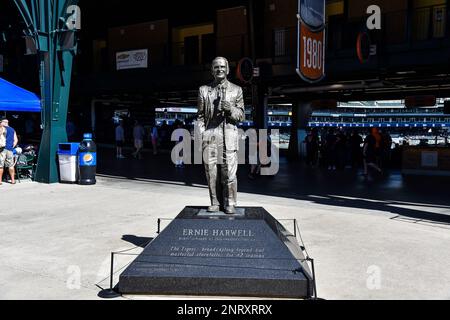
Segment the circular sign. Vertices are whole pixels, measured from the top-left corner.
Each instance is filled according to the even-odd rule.
[[[248,58],[244,58],[239,61],[237,68],[237,78],[241,81],[245,83],[248,83],[252,81],[254,76],[254,68],[252,60]]]
[[[358,60],[359,58],[360,63],[364,63],[368,61],[370,57],[370,51],[371,43],[369,35],[367,32],[361,32],[358,34],[357,41],[357,45],[356,45]]]

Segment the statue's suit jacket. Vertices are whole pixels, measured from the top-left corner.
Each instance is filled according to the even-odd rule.
[[[232,108],[230,113],[226,115],[225,136],[225,151],[237,151],[239,144],[239,137],[237,124],[245,120],[245,112],[243,94],[242,88],[228,81],[221,85],[225,88],[225,100],[231,103]],[[203,86],[199,89],[198,106],[198,112],[197,125],[198,125],[203,138],[203,144],[204,146],[214,142],[211,138],[211,136],[217,133],[215,125],[211,125],[214,115],[214,102],[217,101],[219,90],[212,84]]]

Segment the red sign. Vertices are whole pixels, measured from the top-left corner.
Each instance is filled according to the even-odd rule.
[[[356,46],[358,59],[359,59],[360,63],[364,63],[368,61],[370,57],[371,53],[371,43],[369,35],[367,32],[360,32],[357,38],[357,42]]]
[[[239,61],[237,68],[237,78],[244,83],[249,83],[253,80],[254,74],[254,69],[252,60],[248,58],[244,58]]]
[[[317,31],[313,31],[301,21],[299,23],[300,27],[299,38],[299,44],[298,61],[297,72],[303,80],[310,82],[317,82],[323,79],[325,75],[325,29],[323,28]]]

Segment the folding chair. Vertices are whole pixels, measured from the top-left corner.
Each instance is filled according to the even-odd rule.
[[[34,179],[35,169],[35,165],[36,167],[35,161],[36,157],[33,155],[25,155],[23,154],[16,157],[16,162],[15,166],[16,172],[16,177],[20,184],[21,180],[22,179],[27,178]]]

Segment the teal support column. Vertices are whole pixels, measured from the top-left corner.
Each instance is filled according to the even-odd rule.
[[[306,135],[309,121],[312,113],[311,102],[301,100],[296,102],[293,106],[292,123],[291,135],[289,147],[289,158],[293,160],[301,159],[306,157],[306,148],[304,142]]]
[[[49,183],[58,182],[57,152],[59,143],[67,142],[66,124],[71,80],[73,57],[76,51],[75,36],[73,26],[67,24],[69,17],[74,21],[74,14],[80,15],[79,7],[72,7],[78,3],[78,0],[33,0],[29,1],[21,0],[14,0],[19,11],[27,26],[25,32],[35,43],[40,65],[41,104],[42,108],[41,121],[43,129],[35,178],[36,182]],[[75,11],[68,10],[69,6],[76,9]],[[73,38],[72,45],[68,40]]]
[[[268,105],[268,96],[266,93],[266,88],[260,84],[256,83],[252,85],[252,111],[254,126],[258,129],[268,129],[268,117],[267,113]]]
[[[52,57],[47,53],[42,53],[41,56],[42,73],[44,74],[44,83],[42,93],[45,98],[43,100],[43,132],[35,179],[37,182],[50,183],[58,182],[57,155],[58,143],[67,142],[67,136],[66,129],[68,106],[70,91],[70,86],[72,62],[73,57],[70,52],[60,52]],[[50,78],[48,74],[51,69],[51,64],[53,64],[53,77]],[[62,58],[58,58],[57,55],[62,55]],[[51,85],[53,78],[53,89]],[[49,59],[54,59],[53,63]]]

